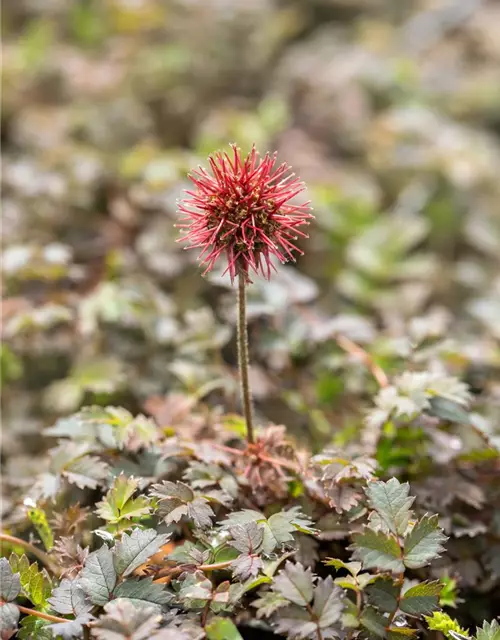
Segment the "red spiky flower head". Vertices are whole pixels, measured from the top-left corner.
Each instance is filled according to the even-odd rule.
[[[259,272],[268,279],[274,266],[271,261],[273,255],[283,262],[294,259],[293,252],[303,253],[293,243],[299,237],[308,237],[299,227],[306,225],[311,218],[309,202],[302,204],[291,204],[291,200],[305,190],[305,185],[291,172],[286,162],[276,167],[276,154],[266,154],[261,160],[254,146],[247,156],[243,157],[237,145],[231,145],[233,154],[217,152],[209,157],[211,173],[201,167],[190,173],[189,177],[195,186],[195,190],[186,192],[187,197],[179,202],[178,209],[184,216],[180,226],[183,236],[178,240],[189,242],[188,248],[202,248],[199,259],[205,268],[203,275],[210,271],[221,257],[227,259],[227,267],[224,273],[229,272],[232,283],[237,275],[242,274],[250,283],[249,271]]]

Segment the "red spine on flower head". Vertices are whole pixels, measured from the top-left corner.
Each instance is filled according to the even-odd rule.
[[[307,237],[306,233],[298,228],[308,224],[311,218],[309,202],[293,205],[290,201],[305,190],[305,186],[285,162],[276,167],[276,153],[272,155],[266,154],[261,160],[254,146],[247,156],[243,157],[239,148],[232,144],[232,154],[218,152],[209,157],[210,172],[201,167],[188,174],[196,189],[186,192],[187,196],[178,203],[179,212],[184,216],[179,227],[183,236],[178,240],[189,243],[186,249],[201,248],[199,259],[204,268],[203,276],[209,272],[222,257],[228,261],[225,273],[229,272],[232,283],[241,272],[250,283],[249,271],[259,272],[268,280],[274,267],[270,257],[275,256],[282,262],[294,259],[293,251],[303,254],[293,243],[299,236]]]

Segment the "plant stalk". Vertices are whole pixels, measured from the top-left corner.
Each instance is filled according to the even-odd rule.
[[[254,444],[254,439],[252,405],[249,378],[249,366],[248,343],[246,308],[246,284],[244,272],[238,275],[238,319],[237,328],[238,358],[240,381],[241,397],[244,416],[246,423],[248,444]]]
[[[21,612],[27,615],[35,616],[54,623],[66,623],[70,621],[70,619],[52,615],[47,613],[32,609],[27,608],[23,606],[13,603],[19,610]]]
[[[0,542],[5,542],[11,545],[21,546],[29,553],[34,556],[44,564],[55,576],[59,577],[60,573],[57,567],[52,562],[48,554],[34,546],[34,545],[20,538],[1,532],[0,535]]]

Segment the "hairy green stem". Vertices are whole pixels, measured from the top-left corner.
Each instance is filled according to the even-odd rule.
[[[252,405],[249,378],[249,366],[248,343],[247,327],[246,308],[246,283],[244,273],[238,274],[238,321],[237,328],[238,358],[240,381],[241,395],[243,411],[246,423],[248,444],[254,444],[254,439]]]

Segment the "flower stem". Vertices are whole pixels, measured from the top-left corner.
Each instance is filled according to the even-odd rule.
[[[247,440],[249,444],[254,444],[252,405],[249,378],[249,366],[248,343],[247,327],[246,308],[246,288],[245,275],[241,272],[238,276],[238,323],[237,328],[238,358],[241,392],[242,405],[247,429]]]

